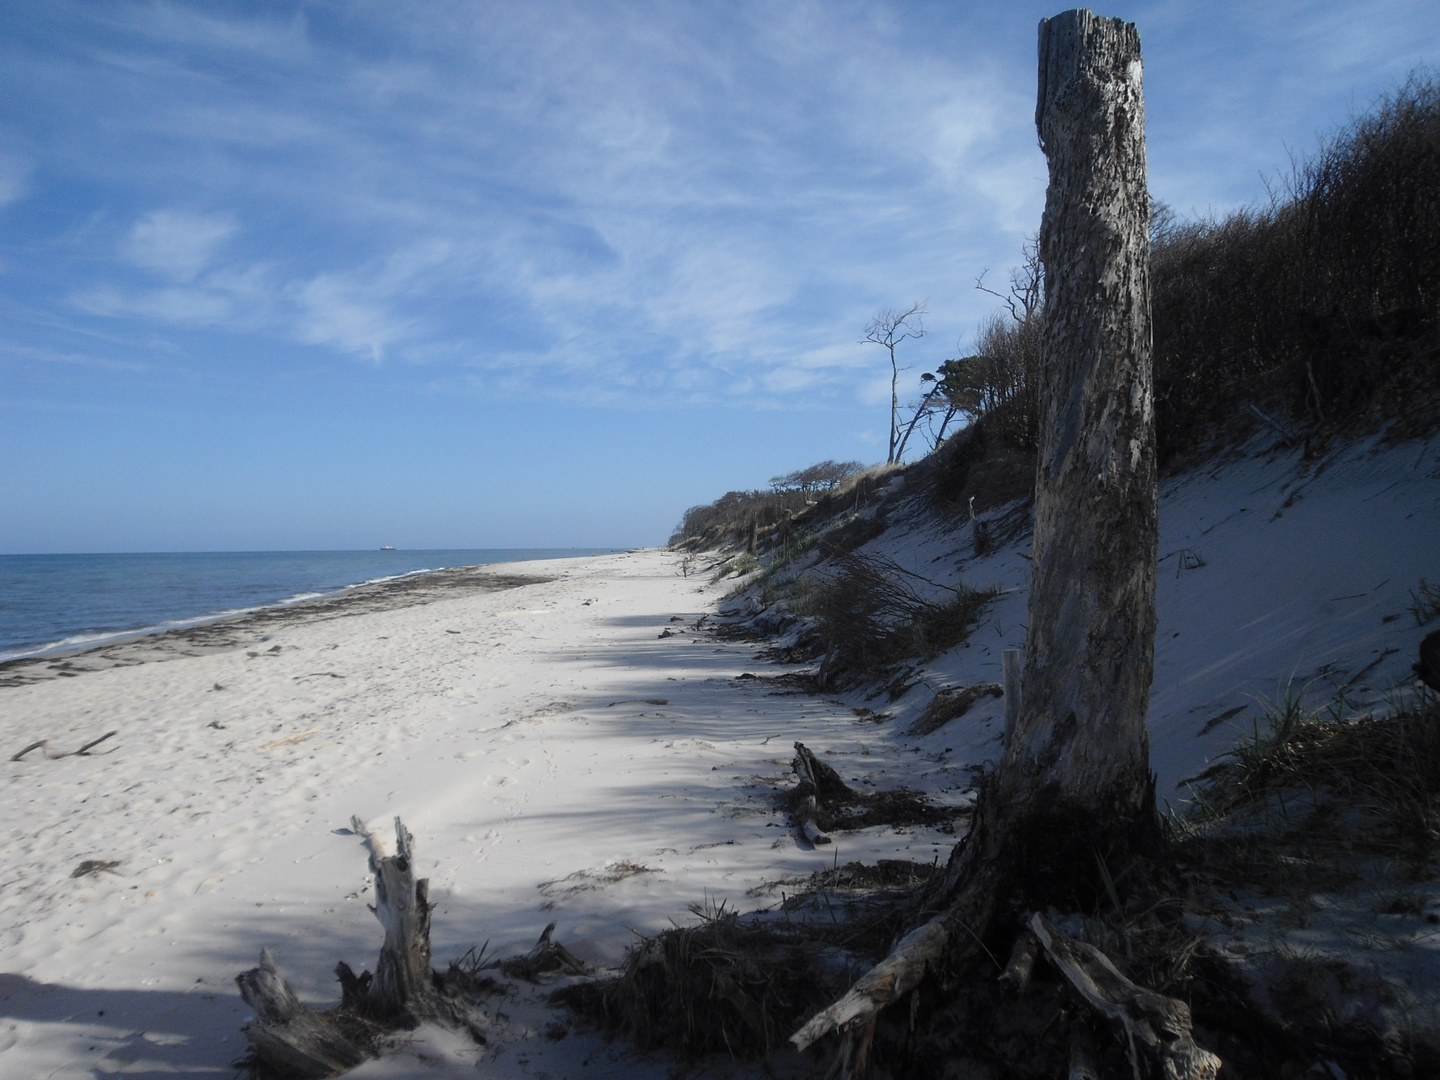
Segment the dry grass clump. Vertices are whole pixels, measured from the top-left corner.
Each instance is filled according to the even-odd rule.
[[[881,825],[900,827],[912,825],[943,825],[966,812],[932,803],[924,795],[901,789],[865,793],[853,790],[845,784],[830,766],[817,760],[813,764],[818,775],[814,819],[817,826],[824,832],[855,830]],[[781,795],[781,804],[793,815],[798,815],[806,809],[809,786],[803,782]]]
[[[875,674],[903,659],[917,657],[928,659],[964,641],[993,592],[941,585],[903,568],[884,555],[834,551],[829,560],[831,572],[825,579],[816,582],[795,611],[815,619],[820,650],[827,658],[825,683],[841,672],[862,676]]]
[[[928,881],[935,867],[903,860],[883,860],[874,867],[850,862],[802,878],[777,881],[758,891],[799,890],[785,897],[778,910],[741,916],[722,905],[691,905],[697,925],[670,929],[633,946],[618,977],[562,988],[551,998],[644,1049],[666,1046],[690,1058],[717,1051],[739,1059],[756,1059],[785,1046],[790,1035],[818,1010],[830,1004],[865,970],[882,958],[912,912],[916,888]]]
[[[1426,578],[1421,578],[1416,589],[1410,592],[1411,602],[1408,608],[1418,627],[1423,627],[1440,616],[1440,585],[1431,585]]]
[[[806,1018],[829,1003],[841,988],[843,972],[825,956],[804,924],[743,919],[721,907],[692,909],[702,917],[698,925],[673,929],[641,942],[631,950],[620,977],[558,990],[552,998],[646,1049],[665,1045],[690,1057],[718,1051],[749,1060],[778,1049]]]
[[[1252,735],[1239,743],[1225,762],[1210,772],[1208,785],[1195,792],[1201,820],[1245,820],[1244,811],[1264,811],[1258,820],[1283,818],[1283,830],[1293,835],[1344,835],[1349,849],[1401,857],[1415,873],[1423,873],[1440,849],[1440,694],[1423,688],[1395,700],[1387,713],[1347,717],[1342,695],[1321,707],[1308,706],[1303,691],[1289,686],[1276,700],[1266,704],[1264,718],[1255,720]]]

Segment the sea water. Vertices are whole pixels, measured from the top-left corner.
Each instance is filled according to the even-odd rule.
[[[464,549],[460,550],[0,555],[0,661],[83,649],[120,638],[177,628],[263,607],[291,604],[335,593],[356,585],[446,567],[558,558],[607,553],[616,549]]]

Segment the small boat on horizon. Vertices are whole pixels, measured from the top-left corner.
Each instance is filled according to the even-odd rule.
[[[382,545],[380,550],[385,551],[394,551],[397,549],[392,545]]]

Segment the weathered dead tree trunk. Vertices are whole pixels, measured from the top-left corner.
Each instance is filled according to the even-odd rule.
[[[812,1019],[791,1039],[801,1050],[831,1030],[842,1030],[842,1074],[866,1059],[878,1011],[910,993],[941,960],[953,966],[970,960],[991,931],[1021,932],[1025,912],[1069,900],[1095,878],[1095,851],[1132,851],[1155,834],[1145,718],[1153,670],[1154,582],[1158,527],[1152,397],[1148,202],[1139,39],[1134,25],[1076,9],[1040,23],[1039,90],[1036,120],[1051,175],[1040,241],[1045,287],[1041,356],[1042,427],[1038,457],[1034,559],[1020,708],[998,772],[981,792],[972,829],[926,901],[932,919],[911,932],[842,999]],[[1204,1068],[1174,1076],[1203,1077]]]
[[[1145,719],[1153,671],[1155,569],[1158,529],[1152,386],[1148,200],[1139,37],[1134,26],[1081,10],[1041,22],[1037,126],[1049,164],[1050,181],[1040,238],[1045,287],[1041,345],[1042,421],[1037,463],[1033,569],[1020,712],[997,782],[997,800],[1028,813],[1080,814],[1103,832],[1146,826],[1149,761]]]
[[[396,855],[384,856],[377,838],[355,817],[351,827],[367,844],[370,869],[375,876],[376,902],[371,909],[386,931],[374,977],[367,971],[358,976],[342,961],[335,970],[343,991],[341,1007],[317,1012],[304,1006],[280,977],[268,952],[263,952],[260,965],[236,977],[243,998],[257,1013],[244,1030],[256,1060],[274,1073],[308,1078],[332,1076],[359,1063],[373,1051],[375,1033],[385,1028],[411,1027],[440,1012],[430,961],[428,880],[414,878],[413,837],[396,817]]]
[[[378,841],[358,818],[352,818],[352,829],[364,838],[369,852],[369,867],[375,877],[376,903],[371,909],[385,930],[385,938],[366,997],[366,1011],[375,1018],[413,1025],[436,1011],[430,948],[431,907],[428,902],[428,879],[414,878],[413,837],[397,816],[395,820],[396,854],[385,856]]]

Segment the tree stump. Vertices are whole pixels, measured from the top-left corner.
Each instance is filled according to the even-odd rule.
[[[365,840],[376,889],[376,903],[370,907],[386,931],[374,977],[367,971],[358,976],[342,961],[335,970],[343,991],[340,1008],[320,1011],[305,1007],[281,978],[268,951],[262,952],[260,965],[236,977],[243,998],[257,1014],[243,1029],[256,1061],[275,1074],[305,1079],[335,1076],[373,1054],[376,1034],[388,1028],[417,1026],[421,1020],[442,1014],[430,964],[428,880],[414,878],[413,838],[396,817],[396,855],[384,856],[376,837],[355,817],[351,828]],[[453,1008],[445,1019],[464,1022]]]
[[[799,783],[793,797],[796,808],[794,815],[796,827],[804,838],[814,845],[831,844],[831,837],[818,826],[819,802],[826,797],[847,798],[853,794],[833,769],[817,759],[812,752],[801,743],[794,743],[796,754],[791,764]]]
[[[352,829],[365,839],[369,853],[369,867],[375,878],[376,902],[371,908],[386,934],[373,977],[365,997],[365,1010],[374,1018],[413,1026],[436,1010],[429,937],[432,910],[428,902],[428,880],[414,878],[413,837],[396,816],[396,854],[384,856],[377,839],[358,818],[352,818]]]

